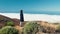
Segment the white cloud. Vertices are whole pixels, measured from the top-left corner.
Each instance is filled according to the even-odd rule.
[[[27,22],[27,20],[32,21],[41,21],[39,20],[43,21],[54,22],[59,22],[60,20],[60,16],[58,15],[52,15],[40,14],[25,14],[25,18]]]
[[[15,18],[20,19],[19,17],[20,17],[18,13],[0,13],[0,15],[3,15],[11,18]]]
[[[24,14],[24,20],[27,21],[41,21],[39,20],[43,21],[54,22],[59,22],[60,20],[60,15],[52,15],[40,14]],[[7,16],[11,18],[15,18],[20,19],[20,17],[19,13],[0,13],[2,15],[3,15]]]

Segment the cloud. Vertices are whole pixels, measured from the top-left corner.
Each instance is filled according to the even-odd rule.
[[[60,15],[53,15],[41,14],[24,14],[24,20],[27,21],[41,21],[39,20],[43,21],[54,22],[59,22],[60,20]],[[15,18],[20,19],[20,17],[19,13],[0,13],[0,15],[4,15],[11,18]]]
[[[41,14],[25,14],[25,18],[27,22],[27,20],[32,21],[41,21],[39,20],[43,21],[54,22],[59,22],[60,20],[60,16],[58,15],[53,15]]]
[[[20,17],[18,13],[0,13],[0,15],[3,15],[11,18],[15,18],[20,19]]]

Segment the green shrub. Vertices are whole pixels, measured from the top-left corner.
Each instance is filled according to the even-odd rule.
[[[24,27],[23,32],[25,34],[35,34],[39,31],[39,27],[40,27],[37,23],[33,22],[29,22],[31,23],[26,23]]]
[[[18,34],[18,30],[10,26],[5,26],[7,27],[3,27],[0,31],[0,34]]]
[[[57,28],[57,30],[60,30],[60,25],[58,25]]]
[[[8,26],[13,26],[15,24],[11,21],[7,21],[6,24]]]

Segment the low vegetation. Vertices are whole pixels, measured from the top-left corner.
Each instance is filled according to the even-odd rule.
[[[0,34],[18,34],[18,30],[10,26],[5,26],[7,27],[3,27],[1,30],[0,28]]]
[[[6,26],[14,26],[14,22],[10,21],[8,21],[4,24],[6,24]]]
[[[39,24],[37,22],[27,22],[27,23],[26,22],[22,29],[22,28],[19,26],[19,28],[14,26],[14,22],[13,21],[5,21],[5,26],[2,29],[0,29],[0,34],[19,34],[20,33],[20,34],[35,34],[39,32],[40,33],[40,32],[43,32],[43,33],[57,33],[58,32],[60,33],[60,25],[58,27],[56,27],[57,29],[54,29],[54,26],[53,25],[58,25],[58,24],[53,24],[53,25],[52,24],[46,23],[43,22],[41,23],[39,22]],[[1,19],[0,21],[3,21],[3,19]],[[22,31],[20,31],[20,28]],[[15,28],[17,28],[15,29]],[[51,25],[51,26],[50,26]],[[13,26],[13,27],[12,26]],[[15,28],[14,28],[15,27]],[[18,31],[19,30],[19,31]]]
[[[38,25],[36,22],[31,22],[29,23],[30,22],[26,23],[23,29],[23,34],[36,34],[40,29],[39,23]]]
[[[56,31],[54,31],[60,33],[60,25],[58,25]]]

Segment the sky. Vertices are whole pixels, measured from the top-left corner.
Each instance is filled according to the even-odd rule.
[[[41,21],[39,20],[43,21],[54,22],[59,22],[60,20],[60,0],[0,0],[0,15],[3,15],[11,18],[15,18],[20,19],[20,14],[19,14],[21,9],[22,10],[24,11],[24,20],[27,21]],[[33,18],[34,18],[34,19],[33,20]]]
[[[25,12],[23,13],[34,14],[45,14],[56,15],[60,15],[60,0],[0,0],[0,13],[19,13],[21,9]]]

